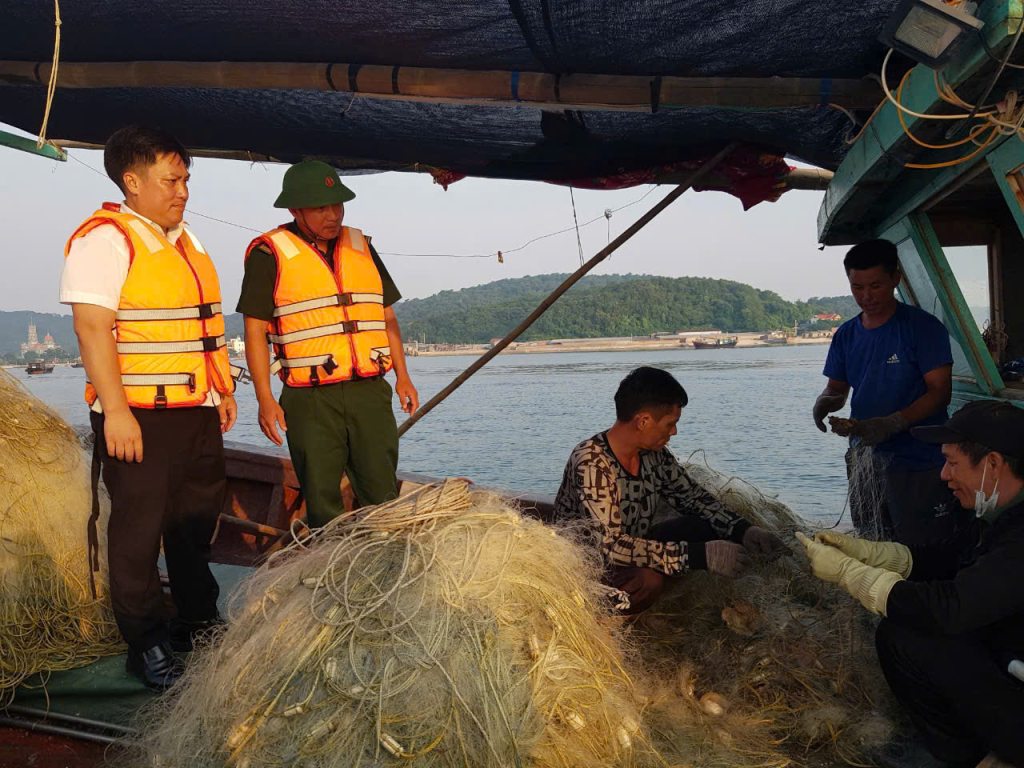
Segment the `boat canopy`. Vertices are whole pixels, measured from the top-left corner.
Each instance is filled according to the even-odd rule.
[[[795,0],[650,0],[628,3],[606,0],[555,3],[548,0],[449,0],[427,3],[404,0],[206,0],[202,1],[59,0],[60,38],[58,75],[46,135],[53,139],[96,146],[128,121],[159,122],[190,147],[232,157],[294,161],[305,155],[326,158],[344,171],[431,170],[444,182],[464,175],[571,182],[603,187],[672,179],[673,164],[708,157],[729,141],[835,170],[847,152],[853,117],[863,122],[883,95],[873,79],[886,49],[877,40],[897,0],[865,0],[843,4]],[[0,42],[0,121],[36,134],[42,125],[55,40],[55,4],[38,0],[6,0]]]

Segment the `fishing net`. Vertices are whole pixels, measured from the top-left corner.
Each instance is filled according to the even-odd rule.
[[[338,518],[311,540],[295,544],[266,563],[233,599],[230,627],[196,655],[175,697],[166,697],[144,718],[129,763],[166,768],[297,766],[312,768],[403,765],[508,768],[594,766],[715,768],[719,766],[865,765],[896,737],[900,728],[872,646],[873,624],[846,593],[813,579],[803,553],[759,565],[735,581],[700,572],[675,579],[659,603],[633,623],[614,613],[596,555],[571,528],[553,529],[526,517],[493,494],[469,493],[462,482],[446,481],[385,505]],[[810,529],[781,503],[747,484],[692,461],[691,474],[737,512],[791,540],[792,531]]]
[[[662,600],[642,616],[633,629],[635,643],[641,650],[649,701],[644,723],[665,760],[696,766],[767,766],[844,764],[868,765],[905,727],[879,667],[874,645],[874,621],[843,591],[814,578],[802,548],[794,546],[794,555],[769,562],[760,560],[740,578],[728,579],[700,571],[670,581]],[[777,499],[736,478],[715,471],[704,462],[689,461],[686,470],[734,512],[776,533],[789,544],[795,531],[813,529]]]
[[[96,582],[99,598],[94,600],[89,580],[88,523],[93,507],[89,461],[75,433],[60,417],[24,389],[12,375],[0,369],[0,705],[10,702],[19,683],[45,684],[45,673],[82,666],[102,656],[121,652],[118,632],[105,596],[106,562],[101,555]],[[100,499],[99,541],[104,541],[109,505],[105,498]]]
[[[492,493],[469,493],[463,481],[445,481],[370,510],[342,516],[321,530],[312,542],[296,543],[263,566],[233,600],[230,628],[189,667],[178,695],[160,705],[130,763],[179,768],[290,765],[312,768],[388,765],[499,767],[629,766],[651,755],[640,727],[641,714],[635,688],[626,672],[620,628],[606,589],[599,584],[600,562],[590,551],[517,511]]]

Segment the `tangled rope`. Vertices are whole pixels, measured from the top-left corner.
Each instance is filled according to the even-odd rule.
[[[107,599],[93,599],[88,585],[87,522],[93,508],[89,472],[77,435],[60,417],[26,391],[14,377],[0,369],[0,705],[10,702],[17,686],[27,682],[44,685],[49,672],[77,667],[123,650]]]

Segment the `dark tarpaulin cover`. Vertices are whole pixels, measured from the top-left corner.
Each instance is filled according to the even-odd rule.
[[[859,0],[850,4],[811,0],[655,0],[651,1],[461,0],[305,0],[61,0],[61,61],[118,61],[153,60],[327,62],[564,73],[648,75],[858,78],[877,71],[883,49],[876,39],[897,0]],[[752,111],[699,108],[640,113],[469,106],[355,98],[343,92],[221,90],[184,88],[60,89],[56,92],[47,134],[51,137],[101,144],[114,129],[133,121],[159,123],[192,147],[250,151],[293,161],[304,155],[325,156],[346,170],[438,168],[476,176],[554,180],[608,176],[659,167],[709,154],[731,139],[833,169],[841,161],[850,124],[846,115],[829,108]],[[4,0],[0,30],[0,59],[50,62],[53,53],[54,7],[47,0]],[[39,131],[45,104],[45,88],[34,85],[0,85],[0,120],[31,132]]]

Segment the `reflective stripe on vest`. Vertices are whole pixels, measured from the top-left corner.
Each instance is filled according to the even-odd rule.
[[[301,331],[297,331],[281,335],[268,334],[268,340],[275,344],[287,344],[337,334],[351,334],[370,331],[386,331],[386,323],[382,321],[347,321],[342,323],[324,326],[320,326]]]
[[[256,247],[268,249],[277,261],[277,278],[274,288],[274,309],[267,336],[273,346],[277,360],[273,369],[288,386],[313,386],[360,378],[378,377],[392,368],[385,316],[382,279],[368,245],[359,230],[343,226],[332,258],[326,257],[299,236],[284,228],[272,231],[253,241],[246,256]]]
[[[118,310],[116,314],[116,320],[129,321],[154,321],[169,320],[210,319],[215,315],[222,314],[222,306],[219,302],[190,307],[171,309],[130,309]]]
[[[162,230],[115,204],[106,204],[75,231],[64,249],[67,258],[75,240],[102,226],[114,226],[123,237],[129,253],[129,266],[115,314],[114,331],[121,380],[129,406],[145,408],[170,408],[202,405],[213,391],[230,395],[235,386],[227,353],[219,283],[213,261],[186,227],[173,245]],[[91,406],[98,398],[94,387],[87,382],[86,399]]]
[[[200,340],[175,342],[117,342],[116,346],[119,354],[153,354],[157,355],[202,352],[212,352],[226,346],[226,339],[223,335],[216,337],[208,337]]]
[[[181,373],[182,374],[122,374],[121,379],[122,385],[126,387],[155,386],[173,386],[182,385],[195,389],[195,374]]]
[[[369,304],[383,304],[383,294],[350,293],[348,294],[340,294],[302,301],[275,308],[273,312],[273,317],[283,317],[310,310],[336,306],[349,306],[362,303]]]

